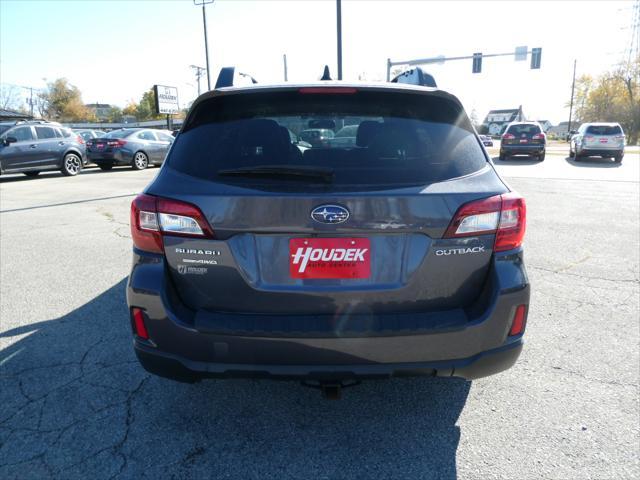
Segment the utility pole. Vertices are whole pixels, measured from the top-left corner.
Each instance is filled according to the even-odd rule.
[[[204,33],[205,51],[206,63],[207,79],[207,83],[208,91],[212,90],[211,89],[210,72],[209,60],[208,43],[207,33],[206,16],[206,4],[212,4],[215,0],[193,0],[195,5],[202,6],[202,12]]]
[[[284,81],[287,82],[288,80],[287,60],[287,58],[286,54],[283,54],[284,75]]]
[[[336,0],[337,16],[337,58],[338,76],[338,80],[342,80],[342,31],[341,8],[341,0]]]
[[[190,68],[194,69],[197,82],[197,89],[198,95],[199,97],[201,93],[201,89],[200,82],[201,78],[204,74],[205,71],[207,71],[206,68],[195,65],[190,65]]]
[[[571,94],[570,107],[569,118],[567,130],[567,135],[569,136],[571,131],[572,117],[573,104],[574,98],[575,83],[576,73],[576,66],[577,60],[574,59],[573,78]]]

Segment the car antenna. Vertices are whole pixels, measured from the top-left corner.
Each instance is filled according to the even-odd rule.
[[[322,77],[319,79],[322,81],[328,81],[332,80],[330,76],[329,68],[328,65],[325,65]]]

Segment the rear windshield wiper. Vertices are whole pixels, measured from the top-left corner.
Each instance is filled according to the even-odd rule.
[[[272,178],[287,177],[295,179],[316,178],[328,183],[332,182],[334,177],[334,173],[333,169],[325,168],[298,166],[276,165],[267,165],[256,167],[246,167],[234,169],[226,169],[220,170],[216,173],[221,176],[267,177]]]

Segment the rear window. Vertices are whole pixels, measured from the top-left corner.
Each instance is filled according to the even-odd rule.
[[[589,126],[586,132],[587,134],[598,135],[617,135],[622,133],[621,127],[616,125],[617,126]]]
[[[484,153],[463,110],[454,101],[433,95],[361,91],[354,94],[300,94],[296,92],[250,93],[213,98],[200,104],[190,117],[183,131],[176,139],[168,161],[170,166],[182,172],[199,178],[228,183],[258,185],[321,184],[312,178],[252,178],[218,175],[221,170],[275,166],[328,169],[334,173],[329,185],[323,184],[325,189],[366,186],[394,187],[437,182],[473,173],[487,165]],[[356,138],[354,142],[293,142],[290,131],[305,141],[305,133],[326,131],[331,138],[348,125]],[[326,128],[314,129],[309,127],[320,123]]]
[[[531,135],[538,134],[536,133],[541,133],[541,129],[538,125],[528,124],[518,124],[516,125],[512,125],[508,128],[507,132],[517,136],[522,134]]]
[[[103,137],[106,138],[116,138],[116,139],[120,138],[124,138],[134,133],[130,130],[115,130],[108,133]]]

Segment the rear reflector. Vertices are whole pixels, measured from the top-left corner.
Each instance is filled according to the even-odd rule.
[[[134,307],[131,311],[132,313],[134,330],[136,335],[141,338],[146,339],[150,339],[144,322],[144,316],[143,311],[139,308]]]
[[[526,314],[527,312],[526,305],[519,305],[516,309],[509,334],[509,336],[514,336],[523,333],[526,323]]]
[[[189,203],[142,194],[134,199],[131,205],[131,213],[130,224],[134,246],[138,249],[154,253],[163,253],[163,235],[190,237],[196,237],[213,238],[214,234],[207,221],[199,208]]]
[[[357,93],[357,89],[352,87],[303,87],[298,90],[299,93],[304,94],[352,94]]]
[[[455,238],[473,236],[496,233],[494,251],[504,251],[516,248],[522,244],[526,225],[526,207],[524,199],[512,192],[506,194],[494,196],[465,204],[458,209],[443,238]]]

